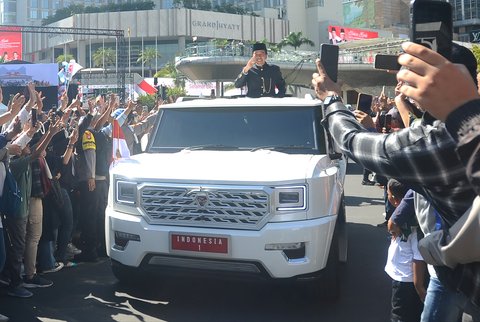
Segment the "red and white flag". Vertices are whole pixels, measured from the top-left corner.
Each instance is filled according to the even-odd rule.
[[[126,142],[124,134],[119,123],[115,118],[113,121],[112,137],[113,145],[113,160],[117,160],[123,158],[130,158],[130,152]]]
[[[158,91],[157,90],[154,86],[149,83],[144,79],[143,78],[140,82],[135,85],[135,91],[136,91],[138,95],[151,95],[156,93]]]

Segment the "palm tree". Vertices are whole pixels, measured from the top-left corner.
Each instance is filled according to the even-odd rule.
[[[290,46],[294,47],[295,50],[302,45],[305,44],[312,46],[315,46],[314,42],[307,38],[303,36],[302,32],[290,32],[290,34],[286,37],[282,39],[278,45],[281,49],[281,47]]]
[[[154,77],[167,78],[173,78],[175,86],[180,87],[185,86],[184,76],[176,69],[175,64],[174,62],[169,62],[165,64],[163,68],[158,71],[154,74]]]
[[[108,48],[100,47],[94,52],[92,56],[93,62],[95,67],[101,67],[104,69],[108,66],[110,66],[114,64],[116,60],[116,52],[112,48]]]
[[[59,64],[61,64],[63,62],[70,62],[70,60],[75,59],[73,55],[71,54],[62,55],[64,54],[60,55],[56,58],[56,62]]]
[[[153,62],[155,62],[157,58],[160,58],[161,56],[157,49],[152,47],[148,47],[143,50],[142,50],[138,59],[137,58],[137,63],[138,63],[142,62],[144,65],[148,65],[150,74],[151,78],[153,74],[152,67]]]

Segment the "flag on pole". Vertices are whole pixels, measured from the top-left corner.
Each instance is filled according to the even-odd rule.
[[[156,93],[157,91],[157,90],[154,86],[150,84],[144,79],[143,79],[138,83],[136,84],[135,89],[135,90],[138,94],[139,95],[152,95]]]
[[[137,95],[152,95],[156,93],[157,89],[146,79],[135,73],[134,74],[133,80],[134,82],[134,90]]]
[[[114,119],[113,122],[112,136],[113,146],[113,161],[123,158],[130,158],[130,153],[123,131],[120,126],[118,120]]]

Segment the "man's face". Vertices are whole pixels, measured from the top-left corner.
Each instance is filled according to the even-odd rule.
[[[267,54],[262,50],[257,50],[253,52],[253,55],[255,59],[255,64],[259,66],[263,66],[265,63],[267,58]]]

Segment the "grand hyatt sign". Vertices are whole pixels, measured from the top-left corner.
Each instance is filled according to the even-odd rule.
[[[218,21],[207,21],[193,20],[191,24],[194,27],[209,28],[217,30],[240,30],[240,25],[238,24],[234,24],[221,22],[217,20]]]

